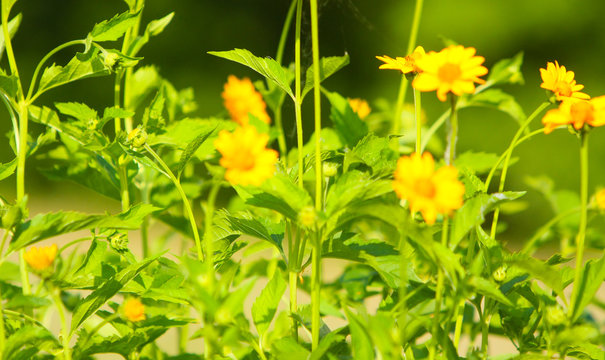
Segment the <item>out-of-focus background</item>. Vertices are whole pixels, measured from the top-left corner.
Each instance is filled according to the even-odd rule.
[[[486,1],[482,0],[426,0],[417,43],[429,50],[441,50],[444,37],[477,49],[478,54],[485,57],[488,68],[500,59],[524,52],[525,59],[522,69],[527,83],[522,86],[508,86],[503,89],[514,95],[528,115],[547,97],[540,87],[539,68],[554,60],[574,71],[578,82],[586,86],[585,91],[592,96],[605,95],[605,21],[605,1],[531,0]],[[156,64],[162,74],[178,88],[193,87],[199,107],[195,116],[206,117],[224,113],[220,93],[228,75],[233,74],[259,80],[260,76],[243,66],[208,55],[207,51],[246,48],[258,56],[274,56],[290,0],[189,0],[169,1],[147,0],[143,15],[143,24],[174,11],[175,17],[164,33],[154,39],[142,50],[143,64]],[[325,82],[325,87],[349,97],[362,97],[372,104],[381,99],[395,101],[400,76],[395,71],[379,71],[376,55],[404,56],[415,2],[408,0],[322,0],[320,7],[320,51],[322,56],[350,55],[351,61],[347,67]],[[13,43],[21,76],[28,82],[38,61],[49,51],[61,43],[86,36],[95,24],[127,9],[124,2],[116,0],[29,0],[17,2],[13,11],[23,13],[22,23]],[[526,176],[546,175],[554,179],[557,188],[575,191],[579,188],[578,140],[566,131],[558,131],[546,136],[538,136],[518,149],[519,162],[512,167],[506,187],[510,190],[526,190]],[[36,159],[28,163],[27,186],[33,211],[66,209],[83,210],[118,210],[120,204],[72,184],[49,181],[36,172]],[[508,145],[516,129],[516,123],[506,115],[492,110],[469,109],[461,111],[459,153],[468,150],[501,153]],[[105,77],[81,81],[43,95],[37,103],[51,106],[54,101],[80,101],[98,109],[113,105],[113,77]],[[547,203],[537,191],[530,190],[524,199],[530,206],[523,212],[504,217],[509,226],[503,237],[510,242],[523,241],[553,215]],[[605,127],[593,130],[590,139],[590,195],[600,186],[605,186]],[[11,126],[6,112],[0,109],[0,163],[14,158],[6,134]],[[431,93],[422,97],[430,124],[448,107]],[[291,144],[295,137],[291,104],[286,103],[285,114],[286,133]],[[0,182],[0,194],[11,201],[14,197],[14,177]],[[310,37],[306,13],[303,28],[305,62],[310,63]],[[65,64],[74,53],[67,49],[53,59],[59,64]],[[312,114],[310,96],[304,109],[306,122],[310,125]],[[293,60],[293,36],[287,42],[286,61]],[[5,56],[1,67],[8,69]],[[39,131],[38,126],[32,125],[32,131]],[[538,118],[532,127],[540,126]],[[326,111],[325,123],[330,123]],[[311,131],[308,125],[305,139]]]

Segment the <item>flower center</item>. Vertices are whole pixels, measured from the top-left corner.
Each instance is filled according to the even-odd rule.
[[[436,189],[433,183],[430,179],[420,179],[415,182],[414,189],[417,194],[423,197],[427,198],[431,198],[435,196]]]
[[[562,81],[558,81],[555,85],[555,87],[554,92],[560,96],[569,97],[573,94],[571,86],[568,82]]]
[[[572,118],[574,122],[586,123],[590,123],[593,119],[593,106],[589,102],[585,101],[581,101],[573,104],[570,109],[570,113]]]
[[[462,73],[460,66],[458,64],[446,63],[440,67],[438,71],[438,75],[439,79],[445,82],[451,83],[459,79]]]

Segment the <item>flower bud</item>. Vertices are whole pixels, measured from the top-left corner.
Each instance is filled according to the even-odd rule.
[[[322,171],[324,176],[327,177],[331,177],[335,176],[338,172],[339,165],[337,163],[331,162],[323,162],[322,167]]]
[[[597,206],[601,211],[605,211],[605,188],[598,191],[595,196]]]
[[[304,206],[306,207],[302,208],[299,214],[299,221],[303,226],[307,227],[311,227],[315,224],[316,220],[317,217],[316,212],[313,206]]]
[[[147,138],[147,134],[144,129],[140,128],[142,127],[137,127],[137,128],[131,131],[128,136],[128,141],[134,149],[135,148],[139,148],[144,146],[146,142]]]
[[[109,237],[110,243],[110,245],[115,251],[120,252],[124,252],[128,250],[129,240],[126,234],[122,233],[115,233]]]
[[[145,307],[139,299],[135,298],[129,298],[123,303],[122,307],[122,311],[126,319],[132,322],[136,322],[141,321],[146,319],[145,312]]]
[[[495,270],[492,275],[494,279],[498,282],[501,282],[505,280],[506,279],[507,271],[506,267],[505,266],[501,266]]]
[[[17,224],[21,222],[22,218],[22,211],[20,206],[15,205],[8,208],[8,210],[4,214],[1,219],[2,228],[7,229],[11,229]]]
[[[105,52],[103,55],[103,62],[106,67],[111,68],[114,66],[119,57],[119,55],[115,53],[111,52]]]
[[[31,268],[37,272],[42,273],[52,269],[52,266],[57,254],[58,250],[57,244],[53,244],[49,246],[42,246],[38,248],[37,246],[33,246],[25,252],[24,257],[25,260]]]
[[[557,305],[552,305],[554,306],[547,306],[546,311],[546,320],[550,325],[555,326],[563,324],[566,320],[566,315],[564,311],[561,307]]]

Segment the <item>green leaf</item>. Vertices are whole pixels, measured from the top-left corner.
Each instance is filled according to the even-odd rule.
[[[107,242],[94,239],[91,243],[84,260],[81,266],[75,271],[74,275],[85,275],[102,276],[101,268],[106,258]]]
[[[162,83],[162,79],[160,76],[156,67],[151,65],[152,66],[142,66],[135,71],[130,79],[130,82],[132,91],[128,95],[128,104],[130,104],[132,109],[136,109],[152,92],[160,87]]]
[[[373,174],[379,175],[384,174],[390,174],[394,172],[398,156],[392,149],[387,138],[379,137],[372,133],[369,133],[355,145],[353,149],[345,154],[345,163],[344,167],[347,168],[353,163],[360,162],[368,166],[372,169]]]
[[[135,115],[135,112],[117,107],[113,106],[115,107],[109,107],[104,109],[103,117],[103,121],[105,121],[117,118],[126,118],[131,117]]]
[[[506,261],[509,263],[514,265],[530,274],[534,278],[541,281],[560,296],[564,296],[563,291],[564,287],[561,272],[554,267],[547,264],[539,260],[524,254],[512,254]]]
[[[291,337],[285,337],[274,342],[272,348],[272,352],[276,359],[301,360],[307,360],[309,356],[309,352],[306,348],[301,345]]]
[[[336,343],[341,343],[345,342],[345,337],[336,331],[333,331],[323,337],[320,342],[316,349],[311,353],[309,360],[319,360],[323,359],[324,354]]]
[[[268,329],[275,315],[278,306],[287,287],[287,285],[282,276],[281,272],[277,270],[272,278],[256,299],[252,307],[252,317],[256,328],[261,340]]]
[[[344,67],[349,64],[349,56],[350,55],[346,54],[343,56],[325,57],[320,59],[319,63],[320,75],[320,82],[322,82],[329,77]],[[314,85],[314,67],[310,66],[306,72],[305,84],[301,94],[301,102],[309,91],[313,89]]]
[[[367,329],[365,328],[364,323],[361,319],[354,314],[345,306],[344,310],[348,320],[349,320],[349,327],[351,335],[351,342],[353,358],[358,359],[374,359],[375,356],[371,339]]]
[[[132,43],[127,53],[131,55],[136,55],[140,50],[143,46],[149,42],[150,37],[159,35],[172,20],[174,16],[174,12],[173,12],[159,19],[149,22],[142,36],[137,37]]]
[[[25,325],[8,337],[5,342],[2,355],[2,360],[10,360],[15,358],[27,349],[35,349],[32,355],[37,353],[39,348],[47,348],[50,346],[59,347],[60,345],[51,332],[44,328],[36,326]]]
[[[605,253],[597,260],[590,260],[586,263],[582,272],[581,278],[579,283],[573,285],[579,287],[577,293],[578,297],[574,307],[572,310],[572,321],[577,320],[580,315],[582,315],[584,309],[593,299],[598,290],[605,280]]]
[[[80,301],[75,310],[72,318],[71,327],[71,334],[89,317],[93,314],[119,291],[127,283],[133,279],[145,268],[157,259],[160,255],[157,256],[148,258],[138,263],[132,264],[111,277],[97,289],[85,298]]]
[[[284,68],[276,61],[270,58],[261,58],[254,55],[249,51],[245,49],[237,49],[227,51],[210,51],[208,54],[227,59],[247,66],[265,77],[283,90],[293,99],[295,98],[290,86],[291,80],[292,78],[288,71]]]
[[[12,19],[8,22],[9,35],[12,40],[20,25],[22,18],[22,14],[20,13]],[[1,59],[4,52],[5,46],[4,32],[0,30],[0,59]],[[8,12],[5,13],[8,14]]]
[[[521,106],[520,106],[512,95],[506,93],[499,89],[488,89],[488,90],[475,94],[465,103],[463,107],[473,106],[491,108],[499,110],[511,116],[516,122],[520,124],[527,118]]]
[[[2,5],[2,16],[4,17],[6,16],[7,18],[13,6],[17,1],[18,0],[2,0],[1,7]]]
[[[362,138],[368,134],[368,125],[360,119],[358,115],[353,111],[346,98],[335,92],[324,91],[324,93],[328,99],[331,105],[330,112],[330,116],[333,122],[335,128],[346,144],[352,149]]]
[[[261,220],[248,214],[241,214],[240,217],[231,216],[225,211],[219,211],[218,217],[225,219],[226,223],[230,228],[228,232],[231,233],[235,232],[255,237],[264,240],[268,242],[277,248],[285,259],[285,256],[282,244],[284,233],[284,228],[282,227],[279,234],[272,234],[266,225],[261,222]]]
[[[65,67],[54,65],[46,68],[42,74],[37,92],[34,97],[38,96],[50,89],[78,80],[86,78],[107,75],[111,73],[110,69],[104,63],[103,59],[99,54],[99,50],[95,48],[85,53],[78,53]]]
[[[521,67],[523,60],[523,52],[519,52],[512,58],[504,59],[499,61],[492,67],[489,75],[487,81],[490,85],[503,84],[517,84],[521,85],[524,84],[524,79],[521,71]]]
[[[512,302],[500,291],[497,285],[484,278],[476,276],[471,276],[466,279],[468,285],[474,288],[478,293],[491,298],[504,304],[510,306],[514,306]]]
[[[391,181],[371,178],[365,173],[355,170],[351,170],[344,173],[328,191],[326,199],[326,215],[329,217],[340,211],[344,211],[349,205],[383,195],[392,191],[392,186]]]
[[[216,127],[209,130],[203,132],[198,135],[194,140],[189,143],[181,155],[179,162],[177,166],[177,178],[180,178],[182,172],[185,168],[190,159],[194,156],[196,152],[203,143],[212,135],[216,128]]]
[[[86,229],[101,228],[128,229],[137,229],[145,216],[159,209],[149,204],[137,204],[127,211],[117,215],[94,215],[75,212],[61,212],[40,214],[29,220],[21,224],[17,227],[13,236],[9,251],[14,251],[48,238],[67,233]]]
[[[7,163],[4,164],[0,164],[0,181],[10,176],[15,172],[17,165],[17,158],[16,158],[11,161]]]
[[[101,42],[102,41],[113,41],[117,40],[136,23],[137,19],[141,12],[139,11],[135,13],[129,11],[116,15],[109,20],[106,20],[94,26],[90,34],[93,41]]]
[[[87,104],[72,102],[66,103],[55,103],[55,107],[57,108],[59,112],[65,115],[70,116],[82,121],[86,121],[90,119],[96,119],[98,116],[97,112],[86,105]]]
[[[476,174],[483,174],[488,173],[497,161],[498,161],[499,157],[497,154],[481,152],[467,151],[457,156],[454,162],[455,167],[459,169],[463,168],[467,168],[471,170]],[[511,158],[511,164],[514,163],[514,158]],[[500,169],[503,165],[502,163],[499,166]]]
[[[453,228],[450,240],[451,245],[454,246],[459,243],[468,232],[476,226],[485,222],[485,215],[494,209],[496,205],[506,201],[511,201],[517,199],[525,194],[525,192],[503,192],[501,193],[494,193],[489,195],[482,193],[470,199],[466,200],[462,207],[456,211],[453,221]]]
[[[0,89],[10,98],[15,99],[17,95],[19,87],[19,81],[16,75],[7,75],[4,70],[0,69]]]

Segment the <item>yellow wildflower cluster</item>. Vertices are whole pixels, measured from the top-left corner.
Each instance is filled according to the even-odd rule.
[[[244,78],[241,80],[234,76],[230,75],[227,82],[224,86],[224,90],[221,95],[224,100],[224,105],[228,111],[232,120],[243,126],[248,124],[249,120],[249,114],[251,114],[260,120],[268,124],[270,123],[270,118],[266,111],[266,105],[262,98],[261,94],[255,89],[249,78]]]
[[[49,269],[52,265],[56,257],[58,250],[57,244],[53,244],[49,246],[43,246],[39,247],[33,246],[28,250],[24,253],[24,258],[31,268],[37,271],[43,271]]]
[[[371,110],[367,101],[357,98],[350,98],[349,97],[348,102],[352,110],[357,114],[359,118],[363,120],[364,119],[370,114]]]
[[[591,98],[587,94],[580,92],[584,87],[583,85],[577,84],[574,78],[575,75],[573,71],[567,71],[565,66],[560,66],[556,60],[554,63],[548,61],[546,69],[541,68],[540,72],[543,83],[539,86],[547,90],[552,91],[558,101],[570,98],[583,99],[587,99]]]
[[[239,127],[233,132],[222,130],[214,144],[216,148],[221,154],[220,165],[226,168],[225,179],[234,185],[253,185],[257,186],[261,185],[263,181],[273,176],[278,156],[277,151],[265,148],[270,137],[266,134],[259,134],[254,126],[249,125]]]
[[[145,307],[139,299],[135,298],[129,298],[123,303],[122,308],[123,313],[125,318],[132,322],[136,322],[141,321],[146,319],[145,311]]]

